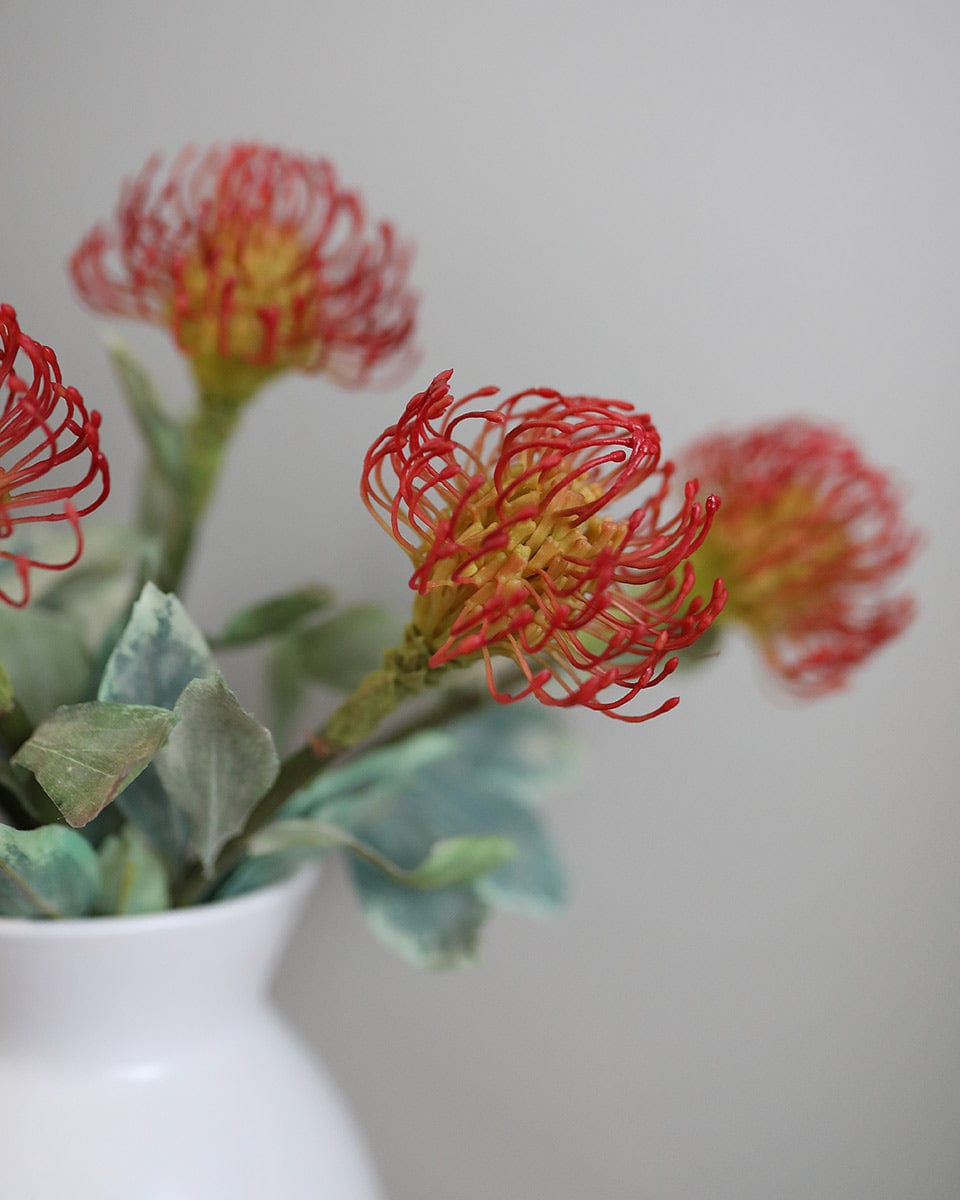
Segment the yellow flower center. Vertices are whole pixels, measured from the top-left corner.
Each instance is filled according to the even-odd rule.
[[[429,579],[414,604],[414,623],[435,651],[448,642],[456,625],[455,643],[464,655],[477,654],[484,646],[493,650],[514,626],[519,609],[529,610],[523,625],[526,643],[536,645],[553,634],[557,603],[568,603],[575,611],[595,587],[590,566],[605,547],[619,544],[626,532],[624,523],[595,515],[579,521],[577,508],[585,509],[600,496],[600,486],[581,480],[564,480],[568,467],[538,472],[523,480],[524,466],[516,461],[507,480],[487,481],[461,509],[449,538],[452,547],[430,563]],[[430,558],[433,543],[422,549],[416,565]]]
[[[221,224],[212,235],[203,234],[193,253],[182,264],[171,317],[182,349],[191,357],[193,368],[203,392],[234,399],[245,398],[273,374],[290,367],[309,369],[315,365],[323,349],[315,331],[320,303],[315,268],[296,230],[263,220],[250,223],[233,220]]]
[[[802,618],[822,604],[824,589],[842,575],[851,545],[842,521],[827,514],[813,489],[797,483],[760,502],[738,503],[736,498],[724,501],[708,537],[692,559],[698,579],[722,578],[730,594],[720,620],[741,620],[762,639]]]

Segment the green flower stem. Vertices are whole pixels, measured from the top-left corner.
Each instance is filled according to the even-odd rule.
[[[224,846],[210,876],[205,875],[199,865],[193,866],[173,895],[176,908],[196,903],[215,891],[217,886],[244,856],[249,839],[272,820],[286,801],[296,792],[348,755],[353,747],[366,740],[401,703],[436,682],[444,672],[427,669],[423,643],[416,631],[409,627],[402,647],[387,652],[383,667],[370,673],[332,715],[319,733],[310,742],[285,760],[273,786],[253,809],[242,832]],[[450,691],[427,714],[421,713],[383,739],[384,743],[397,741],[427,728],[438,728],[489,699],[486,691]]]
[[[177,593],[186,574],[200,521],[214,492],[225,457],[226,449],[238,423],[245,401],[202,393],[199,399],[196,412],[183,428],[185,452],[185,475],[182,492],[172,497],[165,519],[160,560],[156,582],[161,591]],[[146,483],[151,486],[149,475]]]

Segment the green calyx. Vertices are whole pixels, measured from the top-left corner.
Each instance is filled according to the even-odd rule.
[[[243,404],[254,396],[262,387],[284,369],[274,364],[261,364],[251,363],[239,358],[226,358],[216,354],[198,354],[190,358],[190,364],[199,387],[200,394],[205,397],[217,397],[225,404]]]
[[[437,684],[446,668],[430,668],[429,661],[432,651],[421,633],[413,624],[406,626],[402,643],[386,652],[382,666],[368,675],[354,692],[335,712],[323,730],[324,739],[335,746],[348,747],[356,745],[372,734],[383,720],[404,701]]]

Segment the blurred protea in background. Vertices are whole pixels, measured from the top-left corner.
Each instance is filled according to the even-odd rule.
[[[721,495],[722,506],[710,535],[694,556],[698,574],[723,576],[729,595],[719,627],[739,621],[757,641],[769,666],[789,689],[801,697],[814,697],[843,686],[852,669],[905,628],[915,611],[910,596],[889,596],[890,585],[918,547],[918,535],[905,523],[901,494],[887,473],[866,462],[856,445],[839,430],[798,417],[702,437],[679,456],[683,467]]]
[[[94,227],[71,256],[71,275],[81,298],[96,311],[145,320],[170,330],[192,366],[202,393],[222,399],[245,400],[267,379],[283,370],[323,371],[343,386],[358,387],[398,374],[409,359],[417,303],[406,282],[412,252],[389,223],[369,224],[360,195],[341,186],[334,168],[326,159],[298,156],[257,142],[182,151],[164,174],[160,158],[154,156],[122,190],[113,220]]]

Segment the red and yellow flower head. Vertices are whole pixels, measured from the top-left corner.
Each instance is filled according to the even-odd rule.
[[[62,383],[60,369],[53,350],[34,341],[21,331],[14,308],[0,303],[0,470],[0,559],[14,566],[20,593],[15,594],[0,585],[0,600],[18,607],[27,603],[30,596],[30,571],[34,568],[58,570],[72,566],[80,556],[83,545],[79,519],[102,503],[109,491],[108,465],[99,448],[100,414],[86,409],[79,391]],[[67,522],[75,536],[74,550],[64,561],[49,562],[29,550],[19,550],[5,544],[22,525]]]
[[[838,430],[796,418],[702,438],[680,457],[684,466],[721,494],[724,503],[710,536],[696,556],[697,570],[721,573],[730,594],[722,621],[741,621],[756,637],[770,666],[795,693],[809,698],[843,686],[851,669],[904,628],[914,613],[910,598],[883,595],[892,575],[906,564],[918,544],[918,536],[903,521],[901,496],[887,474],[865,462],[856,446]]]
[[[486,407],[496,389],[484,388],[456,401],[448,388],[451,372],[444,372],[410,402],[398,423],[385,431],[366,455],[362,487],[365,503],[378,522],[403,546],[413,563],[413,627],[426,646],[430,668],[484,659],[491,693],[503,702],[531,694],[549,705],[583,705],[633,721],[656,715],[624,716],[620,708],[675,670],[677,651],[690,645],[713,621],[723,605],[724,589],[717,580],[706,603],[693,595],[695,579],[688,559],[705,538],[718,502],[714,496],[699,504],[696,482],[687,483],[680,511],[664,517],[673,465],[660,462],[660,438],[649,417],[635,413],[627,403],[533,389]],[[501,695],[492,670],[493,656],[511,657],[524,677],[516,693]],[[617,515],[615,503],[650,481],[653,491],[639,508]],[[675,697],[658,706],[657,714],[675,706]]]
[[[359,195],[341,188],[333,167],[327,160],[297,156],[257,143],[183,151],[163,177],[156,157],[122,191],[113,223],[95,226],[71,257],[71,274],[81,298],[97,311],[147,320],[171,330],[182,352],[188,356],[204,395],[243,400],[271,376],[289,368],[325,372],[344,386],[357,387],[408,364],[417,302],[405,283],[412,253],[387,222],[370,228]]]

